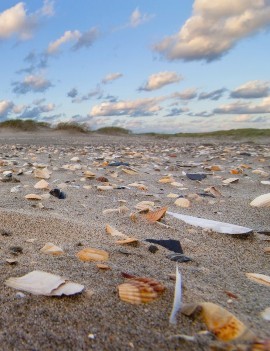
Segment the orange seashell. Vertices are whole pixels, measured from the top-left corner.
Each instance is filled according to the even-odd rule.
[[[223,169],[218,165],[212,165],[210,169],[212,170],[210,171],[220,171]]]
[[[109,259],[109,255],[106,251],[93,248],[85,248],[77,253],[76,255],[80,260],[85,262],[92,261],[106,261]]]
[[[155,300],[164,292],[165,288],[162,284],[155,280],[150,278],[136,277],[129,275],[124,273],[123,275],[128,279],[128,281],[118,286],[119,296],[121,300],[133,304],[138,304],[147,303],[151,302]]]
[[[110,270],[111,269],[108,265],[104,264],[96,264],[97,267],[102,270]]]
[[[147,214],[143,215],[147,220],[153,223],[157,221],[159,221],[165,216],[167,209],[167,207],[163,207],[155,211],[149,211]]]
[[[243,173],[238,169],[233,169],[229,172],[232,174],[238,174]]]

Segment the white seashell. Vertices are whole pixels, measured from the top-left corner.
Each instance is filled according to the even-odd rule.
[[[34,185],[34,188],[37,189],[48,189],[49,185],[49,183],[43,179],[41,180]]]
[[[10,278],[5,281],[5,285],[15,289],[25,291],[31,293],[35,295],[56,296],[65,295],[72,295],[80,292],[84,289],[83,285],[78,284],[67,281],[63,278],[59,276],[49,273],[41,271],[33,271],[23,276],[18,278]]]
[[[153,210],[154,206],[155,206],[154,202],[150,201],[142,201],[138,203],[135,206],[136,209],[139,210],[144,211],[149,210],[149,211]]]
[[[270,321],[270,307],[267,308],[262,312],[261,313],[262,318],[267,321]]]
[[[189,200],[185,198],[179,198],[173,203],[176,205],[183,208],[187,208],[190,207],[191,204]]]
[[[265,170],[259,169],[254,170],[252,172],[253,174],[257,174],[263,177],[268,177],[269,175],[269,173],[264,171]]]
[[[49,179],[51,174],[51,173],[47,168],[43,168],[41,169],[39,168],[34,170],[34,177],[39,178],[45,179]]]
[[[17,186],[12,187],[10,191],[11,193],[15,193],[21,191],[22,187],[21,185],[17,185]]]
[[[169,320],[171,324],[176,324],[177,320],[176,319],[177,314],[181,307],[182,301],[182,283],[181,274],[179,271],[178,266],[176,266],[176,278],[175,287],[174,298],[173,307],[170,316],[170,320]]]
[[[30,200],[40,200],[43,198],[39,195],[35,194],[27,194],[25,197],[25,199]]]
[[[268,185],[270,185],[270,181],[261,181],[261,184]]]
[[[261,195],[253,200],[250,204],[251,206],[256,207],[270,207],[270,193],[265,194]]]
[[[108,186],[110,185],[106,186],[97,186],[97,190],[103,191],[112,190],[114,189],[113,186]]]
[[[70,161],[75,162],[80,162],[81,161],[79,157],[74,157],[70,159],[72,160]]]
[[[179,196],[179,195],[174,193],[170,193],[166,196],[169,198],[178,198]]]
[[[166,213],[170,215],[185,222],[185,223],[206,229],[208,229],[224,234],[250,234],[254,231],[250,228],[244,227],[228,223],[215,221],[197,217],[190,216],[172,212],[168,212]]]
[[[223,180],[223,184],[227,185],[231,183],[235,183],[239,181],[239,178],[230,178]]]
[[[55,256],[64,254],[64,252],[61,248],[57,246],[52,243],[46,243],[45,246],[40,249],[40,251],[46,254],[55,255]]]

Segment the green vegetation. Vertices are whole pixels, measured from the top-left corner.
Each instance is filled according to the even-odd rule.
[[[14,129],[22,131],[35,131],[41,129],[50,128],[50,126],[48,123],[44,122],[40,122],[30,119],[23,120],[19,119],[15,119],[13,120],[8,120],[0,122],[0,128],[5,128]]]
[[[131,131],[127,129],[119,127],[109,126],[111,127],[104,127],[96,130],[95,132],[98,133],[110,135],[127,135],[131,134]]]
[[[55,130],[62,131],[67,131],[71,133],[75,132],[78,133],[88,133],[90,130],[88,126],[86,124],[73,122],[59,122],[54,128]]]
[[[244,129],[240,129],[224,130],[205,133],[178,133],[173,136],[186,137],[231,137],[235,138],[256,137],[266,137],[270,136],[270,129],[263,129],[248,128]]]

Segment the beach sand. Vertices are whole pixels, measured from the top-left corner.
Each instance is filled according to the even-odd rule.
[[[235,140],[168,138],[133,136],[73,135],[62,133],[0,133],[0,169],[2,180],[4,171],[13,171],[13,177],[21,182],[0,182],[1,278],[0,350],[209,350],[211,344],[216,340],[213,334],[196,334],[207,329],[204,323],[190,319],[179,312],[176,325],[170,325],[169,318],[173,303],[175,281],[170,278],[170,274],[174,274],[177,264],[182,275],[183,287],[183,303],[213,302],[223,306],[243,322],[261,339],[269,338],[270,322],[263,319],[259,313],[270,306],[270,293],[269,286],[258,284],[248,279],[246,273],[270,274],[270,254],[265,254],[264,249],[270,246],[270,231],[269,208],[258,208],[250,206],[250,202],[258,196],[270,192],[270,186],[262,184],[261,180],[269,180],[270,176],[252,173],[257,168],[269,173],[270,140]],[[167,205],[169,211],[225,222],[252,228],[254,233],[245,237],[222,234],[189,225],[167,214],[162,221],[166,226],[155,223],[150,223],[138,214],[135,222],[130,219],[130,213],[136,212],[135,205],[141,201],[154,201],[156,209]],[[85,286],[85,290],[79,295],[58,297],[38,296],[7,287],[3,284],[9,277],[19,277],[35,270],[39,270],[59,275]],[[155,279],[164,285],[166,290],[158,299],[148,304],[133,305],[119,299],[117,287],[125,281],[121,272]],[[25,195],[32,193],[43,195],[49,191],[35,189],[34,185],[41,179],[34,178],[33,169],[38,164],[44,164],[52,172],[48,182],[51,189],[59,186],[66,195],[66,199],[59,199],[50,195],[48,199],[37,201],[26,200]],[[165,257],[171,252],[160,246],[154,254],[149,251],[150,244],[143,239],[178,239],[186,256],[193,258],[190,262],[177,263]],[[108,270],[99,269],[95,262],[81,262],[75,254],[87,247],[101,249],[109,252]],[[139,240],[139,247],[115,244],[116,239],[105,232],[106,223],[125,234]],[[96,188],[103,184],[96,179],[84,179],[84,170],[90,170],[98,177],[104,175],[116,188],[103,191]],[[64,255],[55,257],[41,253],[40,249],[49,241],[64,249]],[[175,199],[167,197],[170,192],[190,197],[191,207],[181,208],[174,204]],[[222,193],[221,197],[195,196],[190,194],[202,194],[209,186],[214,186]],[[129,167],[136,170],[137,174],[128,174],[121,170],[127,166],[108,166],[115,161],[129,162]],[[118,208],[123,202],[130,210],[124,213],[102,214],[105,209]],[[183,173],[206,173],[207,177],[200,182],[188,179]],[[183,186],[174,186],[169,183],[159,183],[160,178],[169,174]],[[222,181],[231,177],[237,177],[240,181],[225,186]],[[175,335],[196,335],[195,341],[187,341]],[[138,182],[146,186],[148,190],[141,190],[128,184]],[[14,255],[11,247],[20,247],[23,251]],[[221,171],[210,170],[212,165],[220,165]],[[234,176],[229,172],[236,168],[242,172]],[[8,264],[5,259],[16,259],[16,264]],[[12,188],[19,185],[19,191],[11,192]],[[74,157],[79,157],[79,162],[70,161]],[[63,165],[71,165],[69,169],[63,169]]]

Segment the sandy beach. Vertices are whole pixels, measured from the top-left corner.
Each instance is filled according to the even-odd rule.
[[[265,139],[241,140],[166,138],[135,136],[71,135],[57,132],[29,134],[0,131],[0,187],[1,307],[0,350],[7,350],[184,350],[208,350],[217,340],[212,333],[198,333],[207,330],[205,324],[178,313],[175,326],[168,322],[173,303],[175,282],[171,277],[178,265],[183,281],[183,303],[213,302],[220,305],[235,315],[261,339],[269,338],[270,322],[262,318],[261,313],[270,306],[270,291],[268,286],[247,279],[246,273],[270,274],[270,254],[264,250],[270,246],[269,207],[251,207],[250,202],[262,194],[270,193],[270,185],[260,181],[270,181],[270,141]],[[84,291],[78,295],[55,297],[35,295],[8,287],[3,283],[11,277],[20,277],[34,270],[45,271],[84,285]],[[252,228],[253,233],[245,236],[223,234],[190,225],[167,214],[161,220],[161,224],[148,222],[135,207],[141,200],[154,202],[153,210],[167,206],[169,211]],[[152,303],[134,305],[119,299],[118,286],[124,282],[122,271],[135,276],[153,278],[165,286],[165,292]],[[185,255],[192,260],[185,262],[174,262],[166,256],[172,252],[157,244],[156,251],[149,250],[150,244],[144,239],[170,239],[179,240]],[[75,255],[81,250],[88,247],[105,250],[110,258],[105,262],[83,262]],[[116,238],[105,232],[107,224],[130,237],[138,239],[137,246],[116,244]],[[33,174],[37,168],[50,170],[48,189],[37,189],[33,186],[40,180]],[[48,241],[64,249],[64,255],[54,256],[42,253],[40,250]],[[178,207],[169,193],[189,200],[189,207]],[[184,173],[203,173],[207,176],[199,182],[189,179]],[[66,195],[66,199],[60,199],[48,193],[57,187]],[[41,200],[26,200],[27,193],[41,195]],[[108,190],[97,188],[105,185],[98,177],[107,177]],[[232,177],[240,179],[234,183],[224,184],[224,180]],[[196,336],[192,342],[178,336],[180,335]],[[125,206],[127,211],[104,211]],[[98,269],[97,263],[106,264],[110,269]],[[220,194],[209,193],[208,187],[214,187]],[[94,176],[87,179],[85,171],[93,172]],[[163,177],[172,178],[170,182],[159,182]],[[4,172],[11,171],[10,180]],[[132,221],[130,214],[135,213]]]

